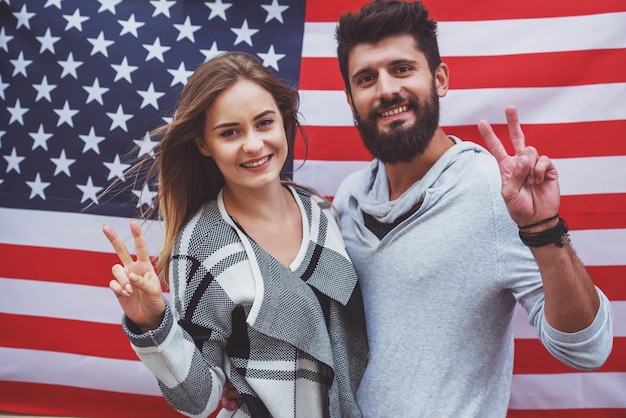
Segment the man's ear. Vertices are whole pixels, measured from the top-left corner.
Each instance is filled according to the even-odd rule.
[[[442,62],[435,71],[435,82],[438,96],[443,97],[447,94],[449,82],[449,70],[448,65]]]
[[[209,157],[211,156],[206,143],[203,137],[198,137],[193,139],[200,153],[204,156]]]

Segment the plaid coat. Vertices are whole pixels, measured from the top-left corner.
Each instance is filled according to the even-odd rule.
[[[258,246],[226,213],[221,196],[204,206],[178,235],[170,266],[171,300],[159,329],[140,334],[126,318],[124,327],[137,354],[156,376],[164,396],[175,409],[188,416],[207,416],[219,406],[223,381],[228,377],[242,396],[242,402],[234,417],[361,417],[356,401],[356,391],[365,368],[367,352],[361,295],[355,272],[345,250],[339,230],[333,218],[327,215],[328,204],[304,191],[291,188],[292,192],[301,209],[303,224],[303,245],[289,270]]]

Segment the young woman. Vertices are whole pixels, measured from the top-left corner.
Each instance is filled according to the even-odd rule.
[[[125,312],[123,327],[138,355],[156,376],[165,398],[177,410],[189,416],[208,416],[219,406],[224,383],[229,379],[242,398],[232,416],[273,417],[344,417],[361,416],[354,397],[368,358],[361,297],[356,275],[327,202],[303,188],[281,180],[281,170],[289,158],[299,126],[297,116],[299,100],[297,92],[279,82],[257,59],[244,53],[226,53],[201,65],[192,75],[180,96],[172,123],[159,131],[161,138],[155,161],[159,181],[158,208],[166,229],[155,272],[138,223],[131,221],[137,257],[134,261],[124,243],[108,225],[102,228],[122,262],[112,268],[114,278],[109,285]],[[170,285],[170,300],[163,298],[161,280]]]

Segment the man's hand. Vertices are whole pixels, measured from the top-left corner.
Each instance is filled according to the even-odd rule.
[[[517,111],[514,106],[508,106],[505,111],[511,141],[516,155],[510,156],[488,122],[482,119],[478,124],[478,129],[491,152],[498,162],[502,179],[502,194],[511,217],[520,226],[532,224],[554,216],[558,213],[560,204],[560,192],[557,171],[551,160],[545,156],[540,156],[535,148],[525,144],[525,138],[519,122]],[[553,224],[543,226],[543,229],[553,226]],[[559,220],[555,219],[554,224]]]

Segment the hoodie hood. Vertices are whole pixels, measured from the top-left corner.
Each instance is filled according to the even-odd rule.
[[[446,151],[420,180],[415,183],[397,199],[389,201],[389,186],[384,164],[377,159],[373,160],[369,172],[369,177],[364,177],[364,182],[353,195],[357,200],[361,209],[382,223],[392,223],[397,219],[408,212],[418,203],[423,200],[426,192],[453,163],[464,153],[468,151],[477,152],[488,152],[482,147],[472,142],[461,140],[454,136],[449,136],[456,144]]]

